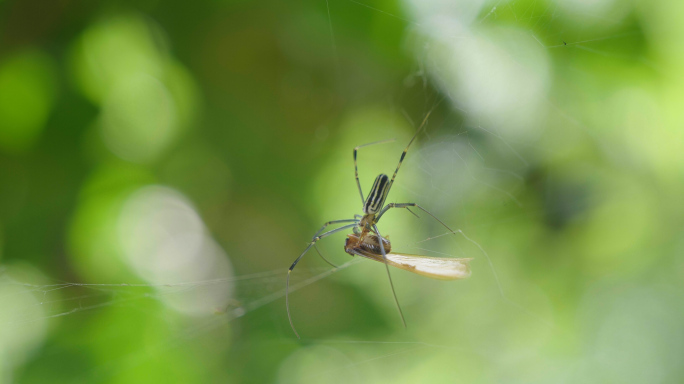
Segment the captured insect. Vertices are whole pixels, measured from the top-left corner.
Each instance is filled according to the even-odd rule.
[[[434,215],[416,203],[384,203],[387,197],[409,148],[428,121],[429,112],[404,150],[393,175],[391,179],[384,173],[377,176],[369,194],[365,200],[358,175],[357,158],[357,152],[360,148],[392,141],[388,140],[361,145],[354,148],[353,155],[356,181],[363,206],[363,215],[355,215],[353,219],[334,220],[325,223],[313,237],[311,241],[303,252],[293,263],[288,271],[286,286],[286,305],[289,322],[296,336],[300,338],[293,324],[289,307],[289,281],[291,272],[304,255],[313,247],[322,256],[315,245],[317,241],[336,233],[353,227],[353,234],[348,235],[345,244],[345,251],[352,256],[356,255],[384,263],[392,292],[399,313],[405,328],[406,323],[393,286],[389,265],[421,275],[437,279],[448,280],[464,279],[470,276],[469,264],[470,258],[441,258],[397,253],[393,253],[389,239],[381,235],[377,225],[383,215],[392,208],[405,208],[411,213],[417,216],[410,208],[418,208],[430,216],[452,233],[457,234]],[[330,225],[343,223],[351,223],[326,232],[322,232]]]

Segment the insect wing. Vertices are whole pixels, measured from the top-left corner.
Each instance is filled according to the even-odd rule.
[[[469,266],[469,262],[472,258],[443,258],[397,253],[388,253],[386,256],[388,265],[431,278],[445,280],[454,280],[468,278],[471,274]],[[359,248],[351,250],[354,254],[383,263],[383,256]]]

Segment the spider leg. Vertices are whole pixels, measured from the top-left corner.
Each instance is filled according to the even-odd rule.
[[[379,221],[384,214],[390,209],[395,208],[404,208],[413,214],[417,216],[416,214],[409,209],[409,207],[413,207],[417,208],[421,210],[430,216],[438,222],[448,230],[454,234],[458,232],[462,233],[461,230],[454,231],[438,218],[427,210],[421,206],[415,203],[389,203],[379,212],[376,218],[376,221]]]
[[[357,158],[357,153],[358,149],[369,146],[379,144],[391,142],[395,141],[395,139],[389,139],[387,140],[379,141],[366,144],[360,145],[354,148],[353,153],[354,164],[355,172],[355,178],[362,202],[363,205],[365,201],[358,175]]]
[[[401,166],[409,148],[418,135],[423,129],[427,122],[429,117],[436,107],[436,104],[426,115],[417,131],[416,132],[404,150],[401,156],[398,164],[389,184],[388,193],[392,186],[400,167]]]
[[[420,216],[419,216],[408,208],[408,207],[405,208],[411,213],[418,218],[420,218]]]
[[[320,251],[317,247],[318,246],[314,245],[314,249],[316,250],[319,255],[323,260],[334,268],[338,268],[338,266],[334,264],[324,257]]]
[[[453,230],[441,220],[424,208],[415,203],[389,203],[380,211],[376,217],[376,222],[379,221],[384,213],[393,208],[405,208],[414,207],[420,209],[438,222],[451,233],[455,235],[458,233],[468,241],[477,246],[485,257],[489,265],[497,285],[499,292],[503,299],[517,306],[520,306],[512,301],[505,295],[497,274],[496,270],[487,252],[476,242],[465,234],[461,229]]]
[[[404,326],[406,328],[406,324],[404,316],[397,298],[390,272],[387,262],[386,252],[384,246],[383,241],[379,240],[380,247],[387,273],[394,299],[401,318]],[[376,234],[378,235],[379,239],[383,239],[377,227],[377,225],[373,225]]]
[[[335,220],[327,222],[318,230],[312,238],[316,238],[327,226],[334,224],[352,222],[356,222],[360,221],[356,219],[356,214],[354,219]]]
[[[291,273],[294,268],[304,255],[309,251],[311,247],[315,246],[316,242],[328,236],[346,229],[351,228],[357,225],[357,220],[353,219],[349,219],[347,220],[338,220],[329,222],[323,225],[323,227],[318,231],[304,251],[293,263],[289,269],[286,281],[286,307],[289,321],[292,328],[296,336],[300,338],[293,324],[289,308],[289,281]],[[349,224],[329,231],[322,234],[320,234],[323,230],[327,226],[334,223],[345,222],[352,222],[353,220],[354,224]]]
[[[332,224],[342,223],[349,222],[356,222],[360,221],[356,219],[357,214],[356,216],[355,214],[355,219],[351,219],[337,220],[326,222],[319,230],[314,236],[314,238],[318,236],[326,227]],[[315,249],[321,258],[327,263],[335,268],[339,267],[335,265],[325,258],[320,251],[315,245],[314,247]]]

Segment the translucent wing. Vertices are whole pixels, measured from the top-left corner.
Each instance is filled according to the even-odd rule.
[[[468,278],[471,274],[469,266],[469,262],[472,258],[442,258],[396,253],[388,253],[386,256],[388,265],[431,278],[445,280],[452,280]],[[383,255],[356,248],[348,250],[357,255],[383,263]]]

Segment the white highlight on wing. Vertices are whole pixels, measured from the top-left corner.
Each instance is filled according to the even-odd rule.
[[[471,273],[468,263],[472,258],[443,258],[404,254],[398,253],[388,253],[386,256],[388,265],[431,278],[445,280],[452,280],[468,278]],[[352,251],[358,255],[364,257],[380,262],[384,262],[382,255],[369,252],[362,250],[356,249]]]
[[[401,254],[390,254],[386,256],[389,262],[393,262],[403,266],[407,270],[411,271],[418,274],[434,278],[449,280],[466,278],[470,276],[471,272],[469,266],[470,258],[441,258]]]

